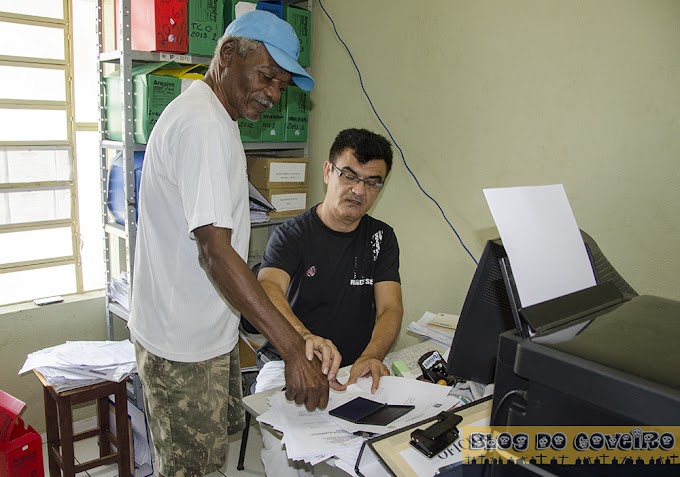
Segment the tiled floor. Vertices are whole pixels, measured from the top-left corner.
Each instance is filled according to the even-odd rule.
[[[236,467],[241,443],[241,432],[230,437],[229,448],[227,462],[224,468],[206,477],[244,477],[265,476],[263,464],[260,459],[261,442],[261,432],[254,418],[250,431],[243,471],[238,471]],[[99,450],[97,437],[75,442],[75,452],[76,460],[80,463],[99,457]],[[76,475],[80,477],[118,477],[118,465],[109,465],[92,469]],[[45,475],[49,477],[46,443],[43,443],[43,455]]]

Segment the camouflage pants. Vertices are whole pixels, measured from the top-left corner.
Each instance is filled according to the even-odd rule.
[[[136,360],[144,391],[149,427],[154,446],[156,471],[166,477],[201,477],[222,468],[226,460],[228,439],[226,434],[232,434],[244,429],[245,417],[241,402],[242,396],[238,346],[230,353],[203,362],[187,363],[167,360],[154,355],[135,342]]]

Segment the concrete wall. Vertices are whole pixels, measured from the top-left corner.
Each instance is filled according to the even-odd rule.
[[[482,188],[563,183],[579,226],[591,233],[612,263],[638,292],[680,299],[680,104],[680,2],[619,0],[562,2],[538,0],[489,1],[441,0],[418,2],[398,0],[322,0],[361,70],[364,84],[375,106],[404,152],[406,161],[428,193],[434,196],[477,259],[486,240],[498,235],[482,192]],[[405,309],[404,328],[425,311],[459,313],[475,267],[434,204],[421,193],[396,150],[394,168],[372,214],[394,226],[400,243]],[[310,156],[313,162],[309,185],[314,201],[323,199],[321,164],[337,131],[347,127],[364,127],[385,134],[362,91],[356,71],[319,3],[315,2],[313,14],[312,72],[317,84],[312,93]]]
[[[63,303],[39,307],[32,305],[17,305],[3,308],[0,317],[0,389],[20,399],[27,404],[21,418],[41,433],[45,430],[42,386],[32,372],[20,376],[16,375],[23,365],[28,354],[38,350],[62,344],[67,341],[96,340],[106,340],[104,301],[102,292],[92,292],[79,297],[67,297]],[[85,403],[74,412],[75,421],[95,414],[94,407]],[[128,337],[122,321],[116,319],[116,339],[123,339]]]

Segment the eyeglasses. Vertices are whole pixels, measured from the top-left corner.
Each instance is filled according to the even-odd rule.
[[[374,192],[380,191],[383,187],[385,183],[374,179],[362,179],[355,175],[346,171],[341,170],[335,166],[335,164],[331,163],[333,169],[339,176],[341,180],[345,183],[349,185],[355,185],[359,183],[359,182],[363,182],[367,190]]]

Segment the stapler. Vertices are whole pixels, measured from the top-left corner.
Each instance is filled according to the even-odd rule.
[[[462,421],[462,417],[457,415],[452,411],[447,411],[439,414],[436,418],[436,422],[426,429],[419,429],[412,432],[411,437],[410,444],[430,459],[444,450],[458,438],[459,434],[458,430],[456,426]]]

